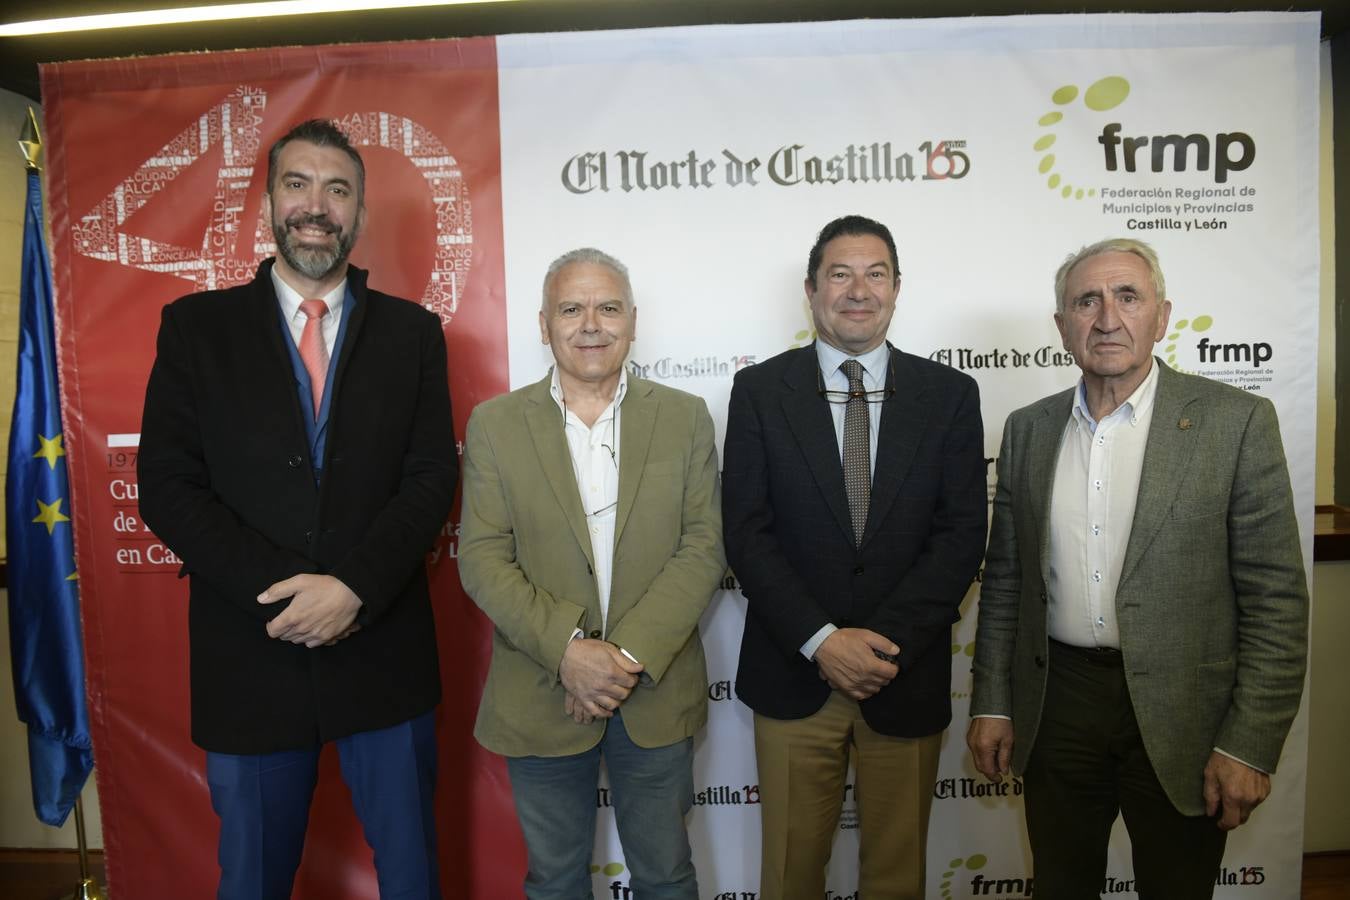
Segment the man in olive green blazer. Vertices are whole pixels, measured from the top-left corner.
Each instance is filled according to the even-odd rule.
[[[698,621],[725,571],[714,428],[702,399],[628,375],[624,365],[637,317],[623,264],[599,251],[584,248],[558,258],[545,276],[540,338],[554,353],[556,366],[542,381],[478,405],[468,422],[459,567],[465,590],[494,622],[493,653],[474,734],[486,748],[505,755],[530,859],[524,894],[531,899],[591,897],[590,865],[599,759],[605,757],[618,827],[635,894],[647,898],[697,898],[697,885],[683,819],[692,804],[692,736],[706,721],[707,683]]]
[[[1211,380],[1174,371],[1152,356],[1152,345],[1165,334],[1170,307],[1155,253],[1141,241],[1111,240],[1087,247],[1067,260],[1057,279],[1059,329],[1084,374],[1079,385],[1012,413],[1004,429],[991,534],[981,588],[969,740],[978,770],[996,780],[1009,769],[1023,775],[1038,898],[1096,896],[1102,884],[1110,827],[1121,811],[1131,838],[1138,891],[1141,899],[1211,897],[1227,831],[1240,825],[1265,797],[1301,695],[1305,669],[1308,596],[1291,490],[1274,408],[1268,399]]]

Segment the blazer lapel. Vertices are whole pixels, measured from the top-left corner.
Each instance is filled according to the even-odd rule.
[[[890,363],[893,369],[895,393],[884,402],[880,419],[877,450],[864,543],[873,535],[889,511],[914,459],[922,435],[928,424],[926,395],[927,387],[919,373],[892,347]],[[885,383],[890,384],[890,372]]]
[[[263,336],[269,353],[267,365],[282,372],[291,397],[296,397],[297,424],[300,424],[298,398],[295,386],[295,379],[288,351],[283,341],[288,339],[283,332],[284,325],[271,277],[272,259],[262,264],[251,286],[248,315],[251,320],[250,329]],[[273,376],[269,373],[264,373],[269,379]]]
[[[1072,412],[1073,396],[1076,387],[1053,397],[1042,407],[1041,412],[1032,422],[1028,447],[1027,478],[1029,497],[1036,533],[1039,537],[1041,577],[1043,582],[1048,577],[1048,558],[1050,541],[1049,526],[1049,510],[1054,484],[1054,475],[1065,425]]]
[[[266,349],[259,364],[248,369],[250,377],[256,376],[258,382],[241,384],[241,392],[256,399],[259,404],[279,403],[286,411],[282,414],[290,431],[284,438],[299,441],[299,448],[308,446],[304,417],[307,413],[300,404],[297,382],[286,343],[290,338],[283,322],[271,277],[271,268],[273,261],[269,259],[260,266],[247,299],[246,323],[250,332],[260,336],[260,341]]]
[[[648,382],[630,376],[626,395],[620,407],[619,484],[615,526],[615,545],[617,546],[632,508],[651,444],[659,403],[652,395],[652,387]]]
[[[1120,584],[1124,584],[1148,548],[1170,508],[1184,479],[1194,451],[1201,410],[1191,408],[1194,398],[1186,392],[1184,381],[1155,357],[1153,364],[1159,366],[1159,376],[1152,417],[1144,455],[1135,510],[1120,576]],[[1183,412],[1188,412],[1191,418],[1183,418]]]
[[[339,335],[341,342],[337,349],[339,356],[333,372],[332,383],[324,388],[334,401],[341,396],[341,385],[353,354],[365,318],[367,305],[365,301],[366,272],[349,266],[347,296],[343,302],[348,305],[344,314],[347,320],[340,326]],[[336,410],[336,406],[330,401],[324,404],[325,415],[331,417]]]
[[[557,502],[564,513],[575,539],[580,546],[590,566],[594,569],[594,559],[590,540],[571,462],[571,454],[564,433],[562,414],[550,393],[551,375],[547,375],[529,389],[526,421],[540,469]]]
[[[804,455],[811,473],[842,532],[853,542],[854,538],[844,481],[839,447],[828,403],[818,394],[819,368],[814,345],[801,349],[784,375],[785,392],[781,401],[786,420]]]

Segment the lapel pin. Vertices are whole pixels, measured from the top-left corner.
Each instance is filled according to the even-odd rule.
[[[1189,430],[1192,426],[1192,422],[1190,418],[1183,417],[1178,422],[1178,428],[1181,430]]]

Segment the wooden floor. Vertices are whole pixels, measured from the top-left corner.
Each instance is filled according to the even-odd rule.
[[[1350,896],[1350,852],[1311,855],[1305,857],[1302,885],[1301,900],[1347,900]]]
[[[68,900],[79,885],[78,864],[73,851],[0,850],[0,897],[4,900]],[[1350,852],[1317,855],[1305,856],[1301,900],[1350,900]],[[91,853],[91,872],[101,885],[105,883],[101,852]]]

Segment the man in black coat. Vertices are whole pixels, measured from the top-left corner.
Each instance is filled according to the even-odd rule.
[[[424,559],[450,509],[457,470],[443,336],[438,318],[416,305],[367,288],[366,273],[346,263],[364,221],[364,165],[344,135],[328,121],[312,120],[296,126],[270,150],[266,206],[279,250],[248,285],[184,297],[165,308],[146,397],[139,459],[140,507],[146,522],[183,562],[190,581],[189,626],[193,740],[207,751],[207,778],[221,825],[219,898],[287,898],[300,859],[320,746],[336,741],[343,773],[374,855],[382,897],[439,898],[432,800],[435,772],[433,709],[440,699],[440,678]]]
[[[923,898],[926,833],[942,733],[950,721],[951,626],[980,561],[986,534],[986,485],[977,384],[963,373],[892,348],[885,339],[901,283],[894,240],[882,223],[851,215],[825,225],[809,255],[805,287],[819,340],[737,373],[731,396],[725,445],[723,512],[727,556],[749,603],[737,678],[737,695],[753,709],[763,835],[760,895],[785,900],[820,897],[843,797],[850,748],[856,757],[856,797],[860,822],[860,893],[869,899]]]

